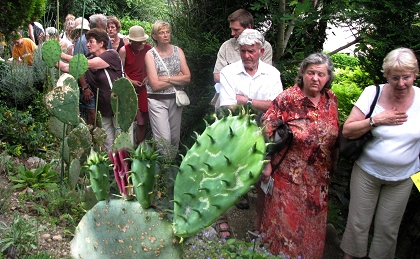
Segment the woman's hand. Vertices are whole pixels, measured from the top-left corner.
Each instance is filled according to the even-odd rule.
[[[88,103],[92,102],[91,101],[91,97],[93,96],[93,93],[90,88],[85,89],[87,90],[82,91],[83,96],[83,100],[87,102]]]
[[[261,180],[263,183],[267,183],[269,181],[272,171],[271,161],[269,161],[264,168],[261,176]]]
[[[373,120],[376,126],[383,125],[400,125],[407,121],[408,116],[405,112],[396,110],[395,106],[392,110],[386,110],[372,117]]]

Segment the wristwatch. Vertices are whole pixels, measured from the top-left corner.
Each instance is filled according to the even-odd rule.
[[[248,100],[246,104],[250,106],[252,106],[252,99],[250,98],[248,98]]]
[[[370,126],[375,127],[377,126],[375,124],[372,117],[371,118],[370,116],[369,121]]]

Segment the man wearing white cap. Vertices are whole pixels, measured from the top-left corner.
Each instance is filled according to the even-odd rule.
[[[129,29],[129,35],[127,36],[129,43],[124,45],[119,52],[122,61],[126,76],[132,83],[138,96],[138,108],[136,118],[137,123],[136,128],[136,144],[138,144],[145,139],[147,124],[149,122],[149,118],[147,102],[147,91],[145,87],[147,74],[145,64],[145,55],[152,47],[151,45],[146,43],[146,41],[149,37],[141,26],[134,26]]]

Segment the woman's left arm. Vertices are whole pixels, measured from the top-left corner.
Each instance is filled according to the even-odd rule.
[[[88,60],[88,68],[91,69],[101,69],[109,67],[109,64],[102,59],[98,57],[94,57],[94,58]],[[59,66],[58,66],[61,71],[67,73],[69,72],[69,63],[61,62],[60,61],[58,62]]]
[[[354,139],[358,138],[373,128],[374,127],[370,126],[369,118],[367,119],[366,120],[365,115],[357,106],[353,106],[352,110],[349,116],[345,122],[343,126],[343,136],[350,139]]]

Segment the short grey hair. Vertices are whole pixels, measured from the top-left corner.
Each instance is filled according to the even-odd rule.
[[[107,26],[107,17],[103,14],[94,14],[89,17],[90,25],[91,28],[98,28],[106,30]]]
[[[265,42],[264,35],[263,37],[262,33],[257,30],[253,29],[245,29],[240,35],[238,38],[238,41],[239,45],[253,45],[256,43],[258,43],[260,49],[262,48]]]
[[[327,67],[329,78],[329,79],[326,83],[323,89],[329,89],[331,88],[331,84],[334,78],[333,69],[334,71],[333,63],[329,57],[330,56],[322,53],[313,53],[303,60],[298,70],[298,75],[296,79],[296,82],[301,89],[303,88],[303,77],[309,65],[314,64],[325,64]]]

